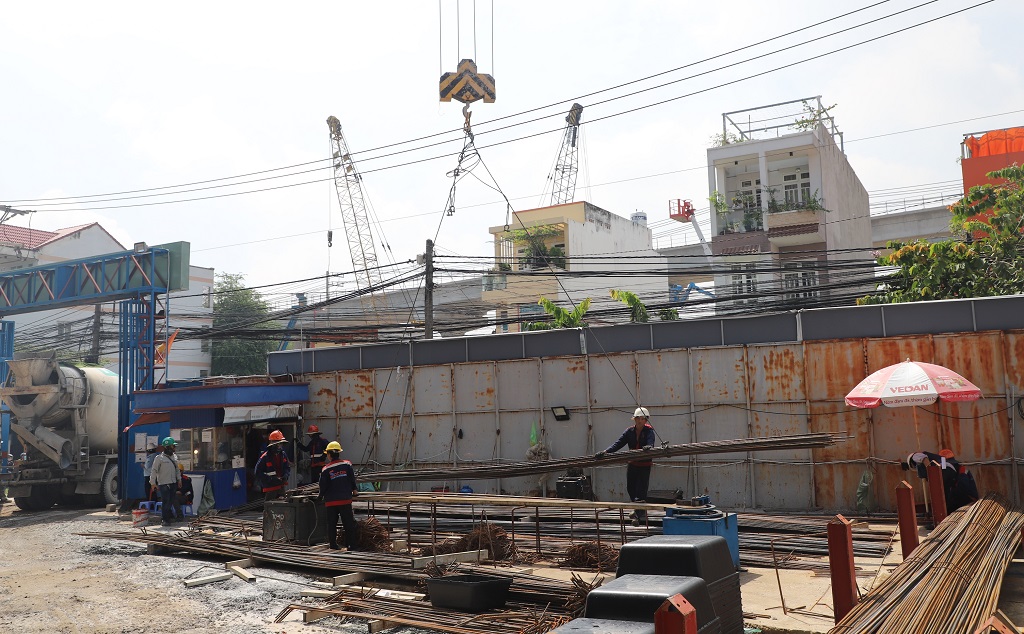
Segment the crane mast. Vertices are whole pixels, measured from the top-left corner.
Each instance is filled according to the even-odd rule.
[[[567,123],[556,163],[551,176],[552,185],[551,206],[574,201],[576,181],[578,169],[578,132],[582,116],[583,106],[578,103],[574,103],[565,119]]]
[[[382,280],[374,244],[361,183],[362,178],[351,157],[339,120],[331,115],[327,120],[333,153],[334,180],[358,290],[368,290],[370,303],[379,324],[381,318],[379,311],[388,307],[383,291],[379,289]]]

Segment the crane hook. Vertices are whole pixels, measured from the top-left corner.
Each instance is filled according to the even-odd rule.
[[[465,119],[464,128],[465,133],[471,133],[471,127],[470,120],[472,113],[469,109],[470,105],[471,104],[467,103],[463,106],[462,111]]]

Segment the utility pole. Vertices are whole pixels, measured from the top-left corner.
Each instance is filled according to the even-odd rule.
[[[87,363],[99,364],[100,347],[101,315],[101,304],[96,304],[94,308],[94,313],[92,329],[92,338],[90,354],[85,359]]]
[[[424,316],[425,339],[432,339],[433,329],[433,251],[434,243],[429,238],[426,242],[426,250],[424,258],[425,268]]]

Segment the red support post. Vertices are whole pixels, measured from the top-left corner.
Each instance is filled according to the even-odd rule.
[[[919,544],[918,527],[913,488],[907,481],[901,481],[895,488],[897,501],[898,523],[900,534],[902,554],[904,561]]]
[[[938,463],[930,462],[927,468],[928,480],[928,488],[932,509],[933,524],[937,527],[947,515],[947,511],[941,467]]]
[[[858,600],[854,562],[852,538],[852,525],[843,515],[837,515],[827,524],[827,537],[835,622],[839,623],[842,619],[856,604]]]
[[[665,600],[655,613],[654,618],[655,634],[697,634],[698,630],[697,625],[696,610],[681,594],[677,594]]]

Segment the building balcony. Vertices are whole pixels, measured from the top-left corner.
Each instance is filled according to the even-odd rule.
[[[801,206],[797,204],[783,207],[776,211],[767,213],[767,237],[773,246],[793,246],[813,244],[825,241],[825,210],[817,204]]]

